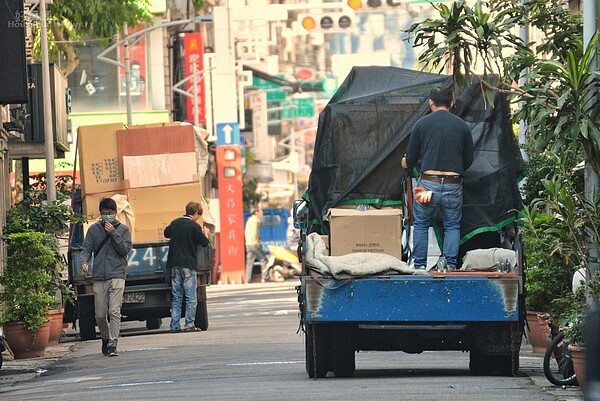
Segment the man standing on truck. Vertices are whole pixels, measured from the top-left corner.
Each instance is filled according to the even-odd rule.
[[[438,87],[430,92],[429,105],[432,112],[418,120],[413,126],[406,156],[402,159],[402,165],[410,173],[414,167],[418,166],[420,177],[415,189],[414,216],[413,256],[415,269],[427,269],[428,230],[437,210],[441,213],[444,227],[443,254],[448,269],[456,269],[460,238],[460,228],[463,200],[462,186],[464,173],[473,163],[473,141],[469,126],[460,118],[449,111],[454,105],[454,94],[451,88]]]
[[[113,199],[105,198],[100,201],[99,208],[101,220],[89,227],[80,253],[82,271],[87,273],[89,269],[89,262],[93,254],[94,258],[92,268],[93,287],[96,322],[102,338],[102,353],[107,356],[118,356],[117,349],[117,344],[120,331],[121,319],[121,309],[125,284],[127,265],[127,256],[132,247],[131,233],[128,227],[116,220],[117,205]]]
[[[182,332],[180,324],[183,294],[186,302],[184,332],[200,331],[195,322],[197,299],[196,295],[197,287],[196,271],[197,267],[197,250],[199,245],[206,247],[210,244],[208,238],[210,231],[207,227],[201,228],[197,221],[202,215],[203,211],[199,202],[189,202],[185,208],[185,215],[172,221],[164,230],[164,237],[170,238],[167,265],[171,272],[172,298],[170,332]]]
[[[263,212],[261,208],[252,209],[252,214],[246,222],[245,229],[246,266],[246,284],[250,283],[252,279],[253,266],[256,259],[261,265],[261,273],[263,283],[266,279],[265,275],[266,271],[267,259],[263,253],[260,232],[260,220],[263,216]]]

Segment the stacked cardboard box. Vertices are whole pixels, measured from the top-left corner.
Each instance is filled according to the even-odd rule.
[[[102,198],[111,197],[117,194],[126,195],[135,217],[135,226],[131,227],[133,242],[151,242],[164,240],[163,230],[171,221],[184,213],[185,204],[190,201],[201,201],[202,197],[201,187],[198,180],[193,126],[172,123],[164,126],[134,126],[124,130],[123,124],[113,124],[78,127],[78,150],[80,157],[80,168],[83,191],[83,206],[85,215],[92,218],[98,218],[98,204]]]
[[[342,208],[331,208],[329,212],[330,234],[330,256],[337,256],[360,252],[383,253],[391,255],[401,259],[402,255],[401,241],[402,229],[402,210],[393,208],[371,209],[364,211]]]

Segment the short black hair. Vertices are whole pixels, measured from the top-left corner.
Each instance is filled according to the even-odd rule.
[[[454,92],[452,88],[446,87],[437,87],[439,88],[434,88],[431,92],[429,97],[437,107],[443,106],[451,109],[454,99]]]
[[[100,202],[99,207],[99,211],[106,210],[112,210],[116,212],[117,208],[116,201],[110,198],[103,198]]]

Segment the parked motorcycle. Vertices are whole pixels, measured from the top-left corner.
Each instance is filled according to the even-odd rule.
[[[277,282],[282,282],[288,279],[300,276],[302,268],[297,256],[292,250],[281,246],[268,245],[269,254],[268,258],[268,262],[266,267],[268,275],[270,281]]]

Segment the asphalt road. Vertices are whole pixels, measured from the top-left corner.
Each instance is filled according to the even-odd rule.
[[[330,376],[323,379],[309,379],[305,370],[303,336],[298,331],[297,296],[293,286],[298,283],[289,281],[281,284],[270,283],[232,286],[211,286],[208,291],[210,328],[205,332],[172,334],[168,332],[168,320],[164,319],[162,329],[148,331],[142,322],[124,323],[119,345],[120,357],[109,358],[100,354],[100,340],[81,342],[75,337],[63,338],[61,345],[66,352],[32,379],[24,381],[3,381],[0,370],[0,397],[1,401],[50,399],[73,400],[173,400],[177,399],[226,400],[486,400],[492,401],[527,400],[583,400],[578,387],[563,389],[552,386],[542,377],[541,356],[532,354],[530,346],[524,345],[521,355],[521,374],[517,377],[475,377],[468,374],[468,354],[459,352],[426,352],[417,356],[398,352],[360,352],[356,359],[356,372],[352,378],[341,379]],[[12,361],[3,368],[11,369],[19,361]]]

